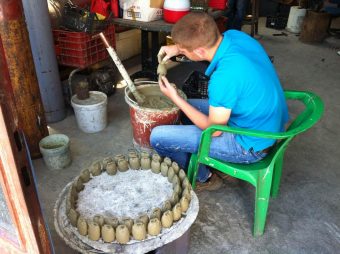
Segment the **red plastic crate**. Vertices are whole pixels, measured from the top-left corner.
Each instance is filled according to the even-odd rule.
[[[210,0],[208,4],[210,8],[211,7],[215,9],[222,10],[224,10],[226,7],[227,0]]]
[[[56,52],[58,63],[62,65],[80,68],[84,68],[103,60],[107,59],[110,56],[106,50],[104,45],[99,37],[91,38],[96,34],[91,34],[83,32],[76,32],[64,30],[53,30]],[[104,32],[105,35],[111,46],[115,47],[115,30],[114,25],[110,25]]]

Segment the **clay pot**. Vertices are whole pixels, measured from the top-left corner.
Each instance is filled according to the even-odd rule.
[[[178,175],[180,180],[183,181],[183,180],[186,176],[185,171],[182,169],[180,169]]]
[[[95,215],[93,218],[93,222],[97,223],[99,226],[103,226],[104,224],[104,217],[101,215]]]
[[[151,170],[152,172],[157,174],[160,173],[160,162],[156,159],[152,159],[151,164]]]
[[[174,175],[172,179],[173,187],[177,186],[175,185],[180,185],[181,183],[180,179],[179,179],[178,175]]]
[[[164,202],[162,207],[162,211],[163,213],[168,210],[171,210],[172,206],[171,207],[171,202],[168,200]]]
[[[161,224],[159,219],[155,218],[153,218],[153,220],[152,218],[148,224],[148,234],[152,235],[150,236],[155,236],[159,234],[160,234],[161,228]]]
[[[178,184],[176,184],[173,190],[175,191],[173,192],[179,194],[177,195],[181,194],[182,190],[181,186]]]
[[[125,159],[125,156],[122,154],[118,154],[114,156],[114,161],[117,163],[119,159]]]
[[[191,192],[187,187],[183,190],[182,194],[182,198],[184,195],[190,202],[191,198]]]
[[[155,160],[160,162],[161,160],[161,159],[160,155],[159,155],[155,153],[155,154],[152,155],[152,160]]]
[[[70,222],[72,226],[76,227],[77,226],[77,222],[79,215],[79,214],[75,209],[71,208],[68,213],[68,217]]]
[[[101,234],[103,241],[108,243],[114,241],[115,237],[115,232],[114,228],[110,225],[105,224],[105,226],[104,224],[101,230]]]
[[[130,156],[129,158],[129,162],[130,168],[135,170],[140,169],[140,161],[138,157],[136,156]]]
[[[86,236],[88,231],[88,227],[86,219],[84,217],[80,216],[77,221],[77,228],[80,235]]]
[[[100,239],[101,232],[99,231],[101,231],[100,227],[96,222],[90,221],[88,223],[88,238],[91,240],[96,241]]]
[[[153,209],[153,210],[150,216],[150,219],[157,218],[160,220],[161,219],[161,215],[162,213],[161,209],[157,207],[158,208]]]
[[[126,217],[122,219],[122,224],[126,225],[128,228],[129,232],[131,232],[133,224],[133,220],[131,218],[127,217]]]
[[[77,177],[75,181],[75,185],[77,192],[79,192],[83,190],[84,189],[84,185],[80,177]]]
[[[172,211],[169,210],[164,213],[163,214],[161,219],[162,227],[167,228],[171,227],[173,223],[173,216]]]
[[[117,172],[117,166],[115,162],[116,161],[110,161],[112,162],[108,162],[106,166],[106,170],[107,174],[111,175],[115,175]]]
[[[147,170],[151,168],[151,161],[149,157],[141,157],[141,167],[143,170]]]
[[[172,167],[174,170],[175,174],[178,174],[179,170],[179,166],[177,162],[173,161],[171,167],[172,165]]]
[[[140,215],[137,219],[137,221],[138,221],[142,222],[146,227],[149,221],[149,218],[147,214],[142,214],[144,215]]]
[[[161,172],[161,174],[165,177],[167,177],[168,169],[168,165],[164,162],[162,162],[160,166]]]
[[[188,178],[184,178],[182,182],[182,187],[183,189],[187,187],[188,188],[190,189],[191,186],[189,181]]]
[[[180,203],[182,211],[182,212],[186,212],[188,209],[189,205],[189,201],[186,196],[184,196],[180,199]]]
[[[80,180],[81,179],[83,183],[87,183],[90,179],[90,173],[89,169],[85,169],[81,172],[80,176]]]
[[[124,159],[119,159],[117,165],[118,163],[118,170],[121,172],[126,172],[129,168],[128,162]]]
[[[132,234],[135,240],[139,240],[140,241],[145,239],[146,237],[146,227],[144,223],[142,222],[139,222],[135,223],[132,227]]]
[[[182,212],[181,207],[179,203],[177,203],[173,208],[172,210],[173,214],[173,219],[174,221],[178,221],[181,217]]]
[[[171,159],[169,157],[165,157],[163,161],[164,162],[169,166],[167,167],[170,167],[172,163]]]
[[[177,202],[178,204],[179,198],[178,194],[174,192],[171,197],[170,200],[171,205],[174,206]]]
[[[122,224],[123,225],[118,225],[118,227],[116,229],[116,240],[119,242],[117,243],[123,244],[127,243],[129,241],[130,233],[128,227],[126,225]]]
[[[136,150],[134,149],[128,149],[128,158],[134,157],[138,157],[138,154]]]
[[[173,178],[175,174],[173,168],[171,167],[169,167],[167,174],[168,180],[171,184],[172,180],[172,178]]]
[[[109,217],[111,218],[104,218],[104,224],[110,225],[114,228],[115,228],[119,225],[119,221],[118,218],[114,217]]]
[[[140,153],[140,157],[143,158],[150,158],[150,154],[146,151],[141,151]]]
[[[103,159],[102,163],[103,169],[106,169],[107,168],[107,164],[113,161],[114,161],[112,157],[107,157]]]
[[[90,167],[90,171],[93,176],[97,176],[100,175],[100,174],[102,170],[102,163],[99,161],[97,161],[93,163]]]

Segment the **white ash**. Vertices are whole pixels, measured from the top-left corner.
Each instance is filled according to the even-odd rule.
[[[160,174],[155,174],[148,170],[129,170],[125,172],[117,172],[117,174],[112,176],[104,172],[100,175],[93,178],[86,184],[84,190],[79,193],[77,209],[80,214],[87,218],[91,218],[94,216],[99,214],[108,217],[114,216],[119,218],[129,216],[127,217],[135,218],[144,213],[150,214],[154,208],[158,207],[161,208],[164,201],[170,198],[173,192],[172,184],[168,182],[168,179]]]

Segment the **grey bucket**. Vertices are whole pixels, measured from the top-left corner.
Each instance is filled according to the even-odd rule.
[[[52,134],[42,139],[39,143],[39,147],[41,152],[43,156],[44,161],[48,168],[52,170],[62,169],[68,166],[71,162],[70,147],[69,143],[70,143],[69,139],[66,135],[62,134]]]

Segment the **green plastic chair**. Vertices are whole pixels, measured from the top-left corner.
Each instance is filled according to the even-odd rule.
[[[310,92],[298,91],[284,91],[287,100],[296,100],[300,101],[304,104],[305,108],[290,124],[286,132],[274,133],[262,131],[248,130],[240,128],[234,128],[223,125],[212,125],[202,132],[199,149],[197,154],[192,154],[188,169],[188,176],[193,188],[195,188],[196,179],[199,163],[204,164],[209,166],[233,177],[241,179],[250,183],[256,188],[255,199],[254,229],[253,233],[255,237],[263,234],[264,230],[269,200],[270,196],[274,198],[278,196],[284,154],[290,141],[297,135],[311,128],[314,124],[318,122],[322,115],[324,110],[324,105],[320,97]],[[258,162],[251,164],[240,164],[230,163],[209,157],[209,153],[212,135],[216,131],[220,131],[243,135],[275,139],[278,140],[264,159]]]

